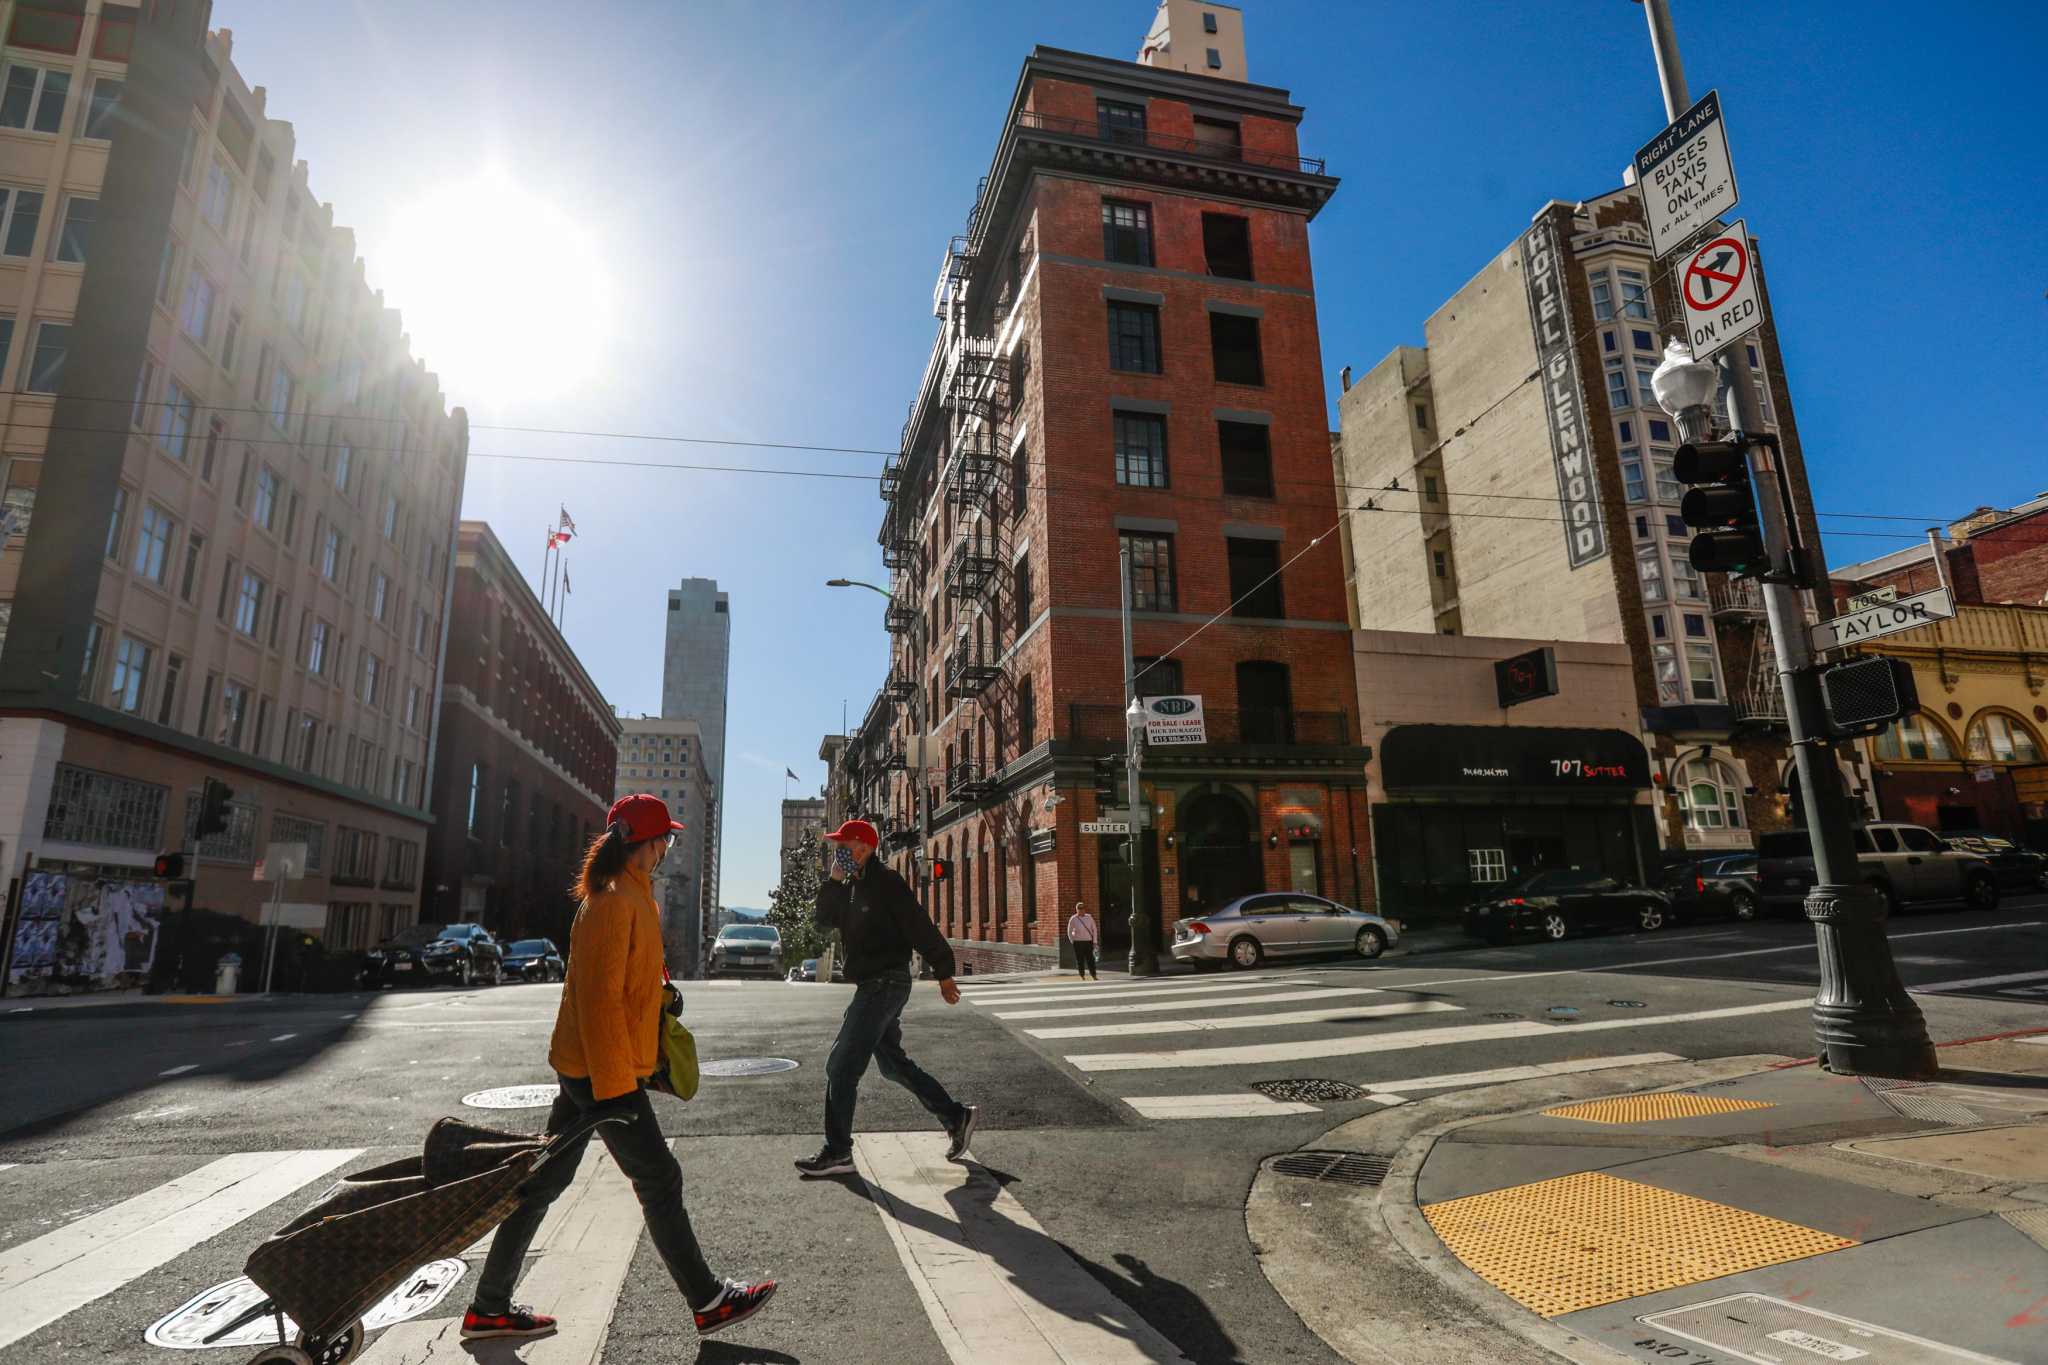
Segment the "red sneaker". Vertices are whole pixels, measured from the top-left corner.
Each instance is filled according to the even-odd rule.
[[[498,1314],[483,1314],[471,1308],[465,1313],[460,1330],[463,1339],[530,1338],[553,1334],[558,1329],[555,1317],[535,1313],[525,1306],[513,1305],[507,1312]]]
[[[778,1284],[772,1280],[749,1284],[728,1280],[723,1282],[719,1295],[705,1307],[694,1312],[695,1323],[700,1335],[708,1336],[744,1321],[762,1308],[774,1294]]]

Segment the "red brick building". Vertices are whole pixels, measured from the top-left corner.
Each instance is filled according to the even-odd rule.
[[[1944,573],[1960,604],[2048,606],[2048,491],[2010,510],[1984,507],[1950,524],[1943,537]],[[1931,545],[1924,542],[1865,561],[1837,567],[1830,572],[1838,600],[1889,585],[1905,596],[1939,586]]]
[[[1337,185],[1295,145],[1302,110],[1280,89],[1038,47],[1026,61],[966,234],[953,241],[934,296],[941,329],[884,484],[883,556],[894,573],[893,661],[883,703],[854,742],[858,800],[889,828],[885,854],[906,873],[944,859],[955,875],[922,887],[932,916],[982,971],[1052,954],[1076,900],[1098,913],[1112,955],[1127,943],[1131,874],[1122,840],[1080,833],[1099,814],[1094,762],[1123,749],[1119,550],[1130,548],[1139,694],[1201,696],[1208,742],[1149,751],[1143,775],[1154,826],[1141,841],[1140,888],[1166,943],[1175,920],[1257,890],[1304,889],[1355,904],[1370,898],[1368,828],[1322,378],[1307,226]]]
[[[437,820],[429,838],[421,920],[482,922],[501,936],[548,936],[565,945],[574,903],[567,890],[582,849],[603,822],[616,778],[620,723],[487,523],[460,522],[432,801]]]

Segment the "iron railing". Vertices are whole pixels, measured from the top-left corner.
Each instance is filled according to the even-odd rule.
[[[983,765],[972,761],[956,761],[946,772],[945,794],[951,800],[969,800],[976,799],[986,794],[992,786],[991,778],[984,770]]]
[[[1147,129],[1106,128],[1096,121],[1059,116],[1026,110],[1018,114],[1018,127],[1111,146],[1160,151],[1218,161],[1321,176],[1325,173],[1325,160],[1171,135]]]
[[[1001,677],[1001,670],[986,650],[971,639],[959,642],[947,656],[945,664],[946,690],[948,696],[958,698],[979,695]]]
[[[962,534],[953,547],[948,561],[946,586],[948,594],[956,599],[971,599],[977,597],[991,585],[999,567],[993,536],[969,530]]]
[[[985,430],[964,438],[956,448],[947,475],[947,499],[955,507],[994,510],[999,484],[1000,463]]]
[[[1716,576],[1708,580],[1708,597],[1712,614],[1719,618],[1764,618],[1766,613],[1760,585],[1753,581]]]
[[[1351,741],[1348,714],[1341,712],[1301,711],[1275,707],[1230,708],[1204,705],[1205,730],[1208,744],[1274,745],[1291,747],[1348,745]],[[1069,739],[1078,743],[1123,745],[1125,720],[1122,708],[1107,705],[1076,703],[1069,705]],[[1195,746],[1168,746],[1151,751],[1170,754],[1175,748]]]
[[[893,601],[885,610],[884,620],[885,632],[892,634],[906,634],[914,629],[918,621],[919,613],[917,607]]]
[[[894,502],[902,490],[902,479],[907,457],[899,450],[886,456],[878,487],[880,497],[886,502]]]
[[[917,695],[919,688],[917,681],[910,677],[892,672],[888,677],[882,689],[884,695],[892,701],[899,703],[909,701]]]

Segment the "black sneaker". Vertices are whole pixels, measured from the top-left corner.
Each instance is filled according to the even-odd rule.
[[[819,1178],[854,1173],[856,1168],[851,1156],[834,1154],[828,1149],[822,1149],[815,1157],[795,1160],[794,1165],[804,1178]]]
[[[708,1336],[740,1323],[761,1309],[776,1291],[777,1283],[769,1280],[747,1285],[726,1279],[722,1284],[719,1295],[703,1308],[694,1311],[695,1324],[701,1336]]]
[[[513,1305],[505,1313],[483,1314],[472,1307],[465,1313],[460,1330],[461,1338],[468,1340],[503,1338],[532,1338],[553,1334],[557,1329],[556,1318],[535,1312],[525,1306]]]
[[[947,1129],[950,1139],[946,1155],[949,1160],[958,1161],[967,1151],[978,1117],[978,1106],[962,1104],[960,1116]]]

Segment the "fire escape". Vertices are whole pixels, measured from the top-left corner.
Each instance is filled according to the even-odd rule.
[[[1739,581],[1715,574],[1707,580],[1711,613],[1717,622],[1733,626],[1749,640],[1750,666],[1748,676],[1739,687],[1730,678],[1730,704],[1737,723],[1770,728],[1783,728],[1787,719],[1781,684],[1777,674],[1776,657],[1760,585],[1752,581]]]

